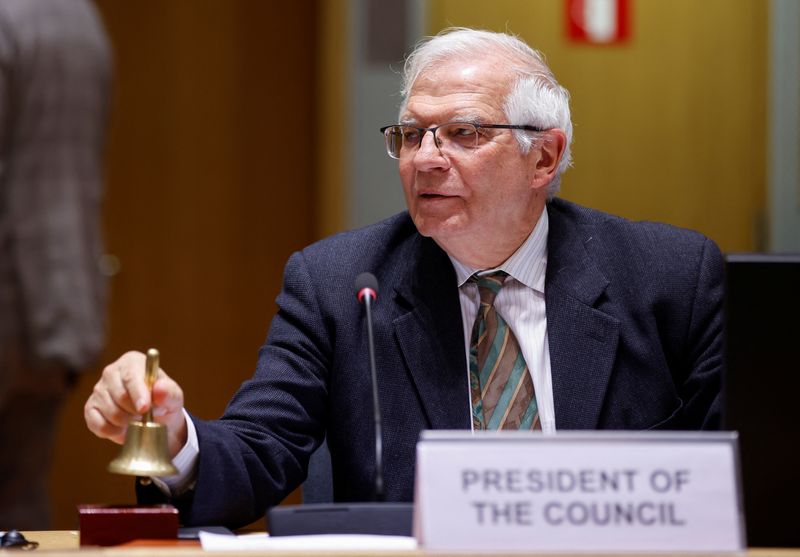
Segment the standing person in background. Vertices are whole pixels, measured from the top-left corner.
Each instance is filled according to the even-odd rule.
[[[104,342],[105,284],[98,265],[102,245],[100,231],[103,159],[111,72],[111,50],[98,13],[88,0],[3,0],[0,4],[0,479],[0,529],[44,529],[49,526],[48,475],[59,410],[76,373],[98,357]]]

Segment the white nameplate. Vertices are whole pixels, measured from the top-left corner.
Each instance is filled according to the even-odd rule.
[[[566,432],[551,436],[524,432],[471,432],[425,431],[418,444],[415,508],[415,535],[424,550],[455,552],[674,552],[737,552],[745,549],[742,503],[739,496],[738,449],[736,433],[702,433]]]

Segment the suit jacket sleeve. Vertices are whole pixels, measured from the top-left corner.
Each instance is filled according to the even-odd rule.
[[[679,384],[680,397],[683,402],[683,418],[677,426],[688,429],[720,429],[720,400],[721,380],[723,369],[723,300],[724,296],[723,259],[718,247],[711,240],[705,239],[697,270],[696,292],[692,302],[686,342],[686,361],[681,367],[689,371]]]

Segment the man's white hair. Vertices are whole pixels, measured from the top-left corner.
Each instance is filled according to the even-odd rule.
[[[504,58],[510,71],[517,76],[509,91],[503,108],[509,124],[529,125],[544,129],[558,128],[566,133],[566,146],[554,178],[547,187],[548,198],[552,198],[559,190],[562,174],[571,164],[572,127],[568,91],[558,83],[541,54],[516,36],[509,34],[455,27],[446,29],[435,36],[423,39],[406,59],[403,75],[402,100],[400,114],[404,113],[410,92],[418,78],[431,67],[455,59],[473,59],[489,56]],[[523,153],[529,151],[537,137],[536,133],[516,129],[514,133]]]

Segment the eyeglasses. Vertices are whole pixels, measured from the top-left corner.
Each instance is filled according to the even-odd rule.
[[[508,129],[541,132],[541,128],[528,125],[488,124],[477,124],[462,122],[452,122],[429,128],[422,128],[401,124],[391,125],[380,128],[385,138],[387,153],[394,159],[412,155],[419,147],[426,132],[430,131],[433,135],[435,145],[443,154],[446,150],[450,154],[473,151],[479,146],[480,140],[485,134],[482,129]]]

